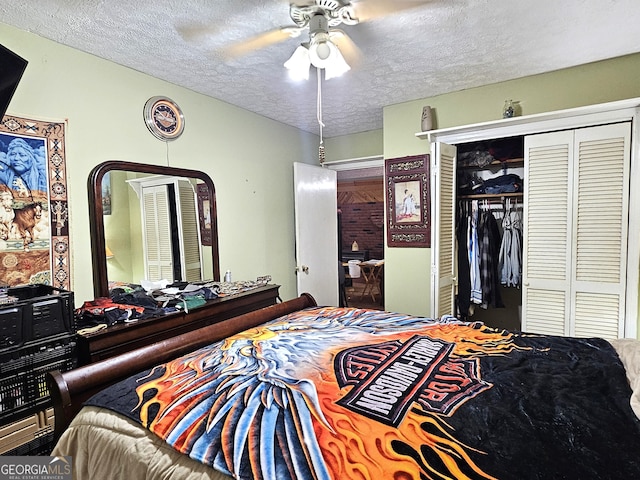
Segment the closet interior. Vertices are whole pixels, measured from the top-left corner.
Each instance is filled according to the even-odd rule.
[[[498,290],[505,307],[492,307],[490,302],[474,304],[469,320],[479,320],[490,326],[554,335],[609,338],[637,338],[640,249],[637,244],[640,233],[640,188],[640,167],[637,162],[638,138],[638,99],[633,99],[537,115],[530,118],[521,117],[416,134],[431,141],[433,199],[431,287],[432,317],[460,313],[458,303],[467,301],[467,295],[459,293],[463,273],[456,260],[465,258],[459,247],[468,248],[467,242],[457,242],[463,214],[477,212],[479,221],[485,212],[491,212],[503,236],[502,220],[507,211],[522,212],[522,265],[520,287],[511,287],[501,281]]]
[[[522,225],[524,190],[524,136],[457,144],[456,187],[457,216],[456,220],[457,276],[456,310],[460,319],[472,321],[479,320],[492,327],[519,330],[521,326],[522,296]]]

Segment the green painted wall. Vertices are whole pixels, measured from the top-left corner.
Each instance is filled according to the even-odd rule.
[[[268,273],[282,286],[281,295],[284,300],[296,296],[295,279],[292,170],[293,161],[316,164],[318,137],[227,104],[0,23],[0,42],[30,62],[7,113],[31,118],[67,121],[67,169],[70,204],[70,228],[72,255],[72,285],[78,303],[93,297],[92,277],[89,262],[91,257],[86,184],[89,171],[97,164],[107,160],[124,160],[202,170],[211,176],[216,186],[220,240],[221,270],[231,269],[235,279],[250,279]],[[640,96],[640,54],[386,107],[383,111],[383,129],[324,140],[329,161],[383,154],[386,159],[429,152],[429,143],[414,136],[419,131],[422,107],[429,104],[434,108],[436,127],[443,128],[499,119],[505,98],[515,99],[525,115]],[[386,309],[425,315],[429,312],[431,249],[385,248],[385,279]],[[169,96],[179,103],[186,117],[185,133],[181,138],[168,144],[158,141],[147,130],[142,118],[142,108],[148,97],[161,94]]]
[[[121,171],[112,171],[110,175],[112,213],[104,216],[105,242],[114,254],[113,258],[107,260],[108,278],[112,280],[128,281],[137,284],[144,275],[144,256],[142,251],[132,252],[132,245],[139,245],[141,241],[132,241],[132,232],[131,227],[135,225],[141,238],[140,223],[140,211],[131,211],[131,207],[137,205],[134,198],[129,202],[129,196],[135,197],[133,190],[126,182],[127,174]]]
[[[505,98],[519,102],[522,114],[526,115],[607,102],[629,98],[640,97],[640,54],[628,56],[520,79],[385,107],[383,124],[384,158],[393,158],[430,152],[428,142],[415,136],[420,129],[420,122],[423,105],[430,105],[434,109],[436,128],[444,128],[500,119]],[[428,316],[430,307],[430,274],[431,250],[412,248],[385,248],[385,307],[391,310]]]
[[[383,131],[380,129],[351,135],[347,135],[329,138],[324,140],[325,146],[325,158],[327,162],[331,161],[378,156],[382,156],[383,152]]]
[[[77,305],[93,296],[87,186],[88,173],[96,165],[107,160],[122,160],[202,170],[211,176],[216,187],[219,231],[221,270],[232,269],[234,279],[254,279],[260,275],[272,275],[274,283],[282,284],[280,295],[285,300],[296,296],[294,245],[293,186],[293,161],[317,164],[318,137],[230,105],[0,23],[0,43],[30,61],[8,110],[8,114],[37,119],[67,121],[66,140],[68,195],[70,202],[70,238],[72,257],[72,285]],[[171,143],[160,142],[147,131],[142,114],[146,99],[156,95],[166,95],[179,103],[185,115],[185,130],[182,137]]]

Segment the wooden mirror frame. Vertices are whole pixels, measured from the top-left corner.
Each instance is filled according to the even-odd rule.
[[[107,161],[98,165],[91,170],[88,180],[89,213],[93,270],[93,276],[94,294],[96,298],[109,296],[106,250],[105,246],[104,215],[102,200],[102,184],[103,178],[108,172],[116,170],[121,171],[192,178],[200,180],[206,185],[210,193],[211,245],[213,258],[212,262],[213,266],[212,279],[216,281],[220,281],[217,221],[217,213],[215,189],[211,178],[204,172],[186,169],[121,161]]]

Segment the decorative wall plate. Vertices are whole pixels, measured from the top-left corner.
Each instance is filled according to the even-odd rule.
[[[151,98],[145,103],[144,110],[144,117],[147,127],[152,134],[159,139],[163,141],[174,140],[180,136],[184,129],[184,117],[182,111],[176,103],[167,97],[157,96]]]

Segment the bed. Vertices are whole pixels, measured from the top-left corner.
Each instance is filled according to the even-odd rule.
[[[640,419],[640,342],[633,340],[580,339],[495,330],[476,322],[461,322],[450,316],[436,320],[381,311],[317,306],[312,296],[306,295],[110,359],[67,372],[52,372],[48,378],[56,415],[56,433],[60,436],[52,455],[73,457],[74,479],[136,478],[178,480],[223,479],[453,479],[599,479],[640,478]]]

